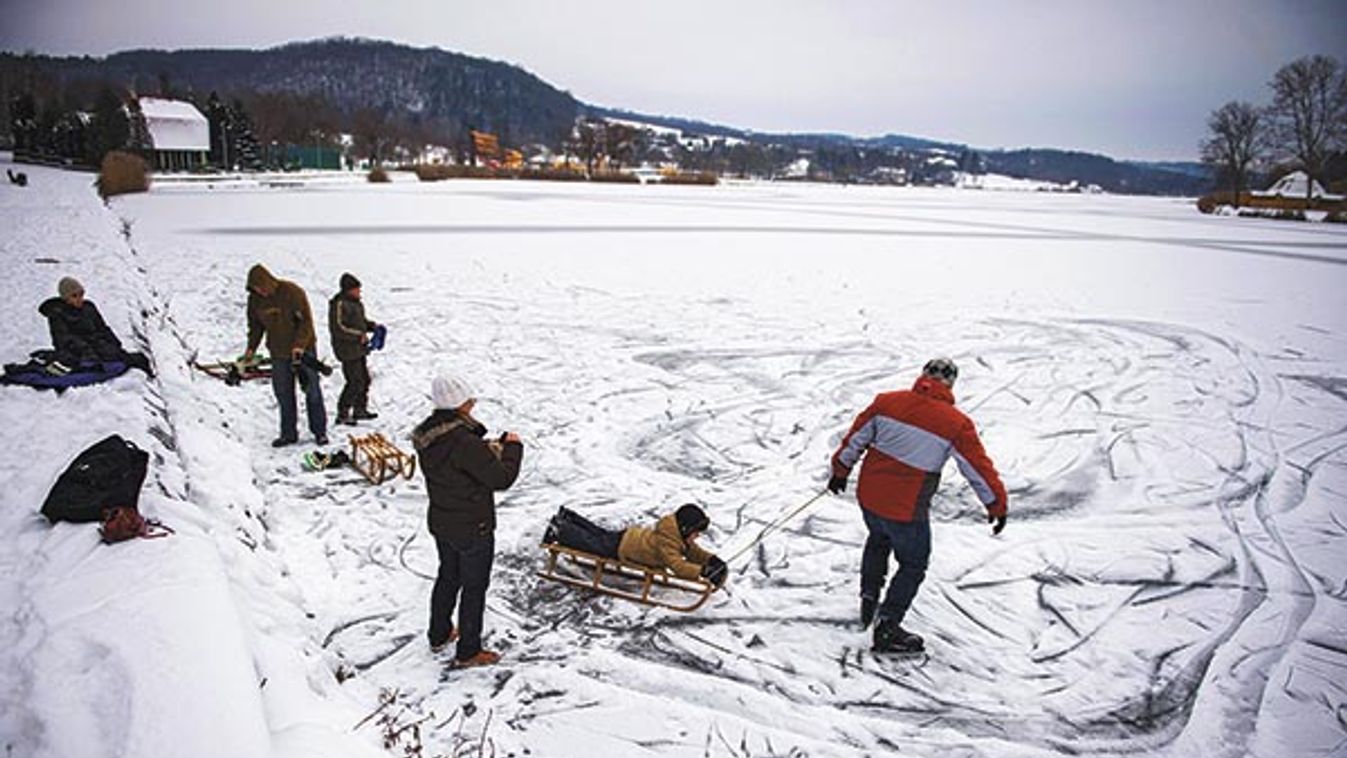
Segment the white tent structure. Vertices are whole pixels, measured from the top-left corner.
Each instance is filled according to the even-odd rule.
[[[168,171],[192,169],[205,164],[210,147],[210,132],[208,119],[192,104],[184,101],[147,97],[142,97],[138,101],[153,143],[155,169]]]
[[[1310,179],[1304,171],[1295,171],[1282,177],[1266,190],[1252,192],[1251,194],[1258,197],[1277,197],[1293,199],[1303,199],[1307,197],[1307,188],[1309,192],[1309,196],[1315,199],[1327,201],[1339,201],[1343,199],[1342,195],[1328,194],[1319,183]]]

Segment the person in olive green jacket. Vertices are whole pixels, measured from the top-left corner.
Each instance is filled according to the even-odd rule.
[[[352,274],[344,272],[340,278],[340,290],[329,302],[329,330],[334,353],[341,363],[345,384],[338,400],[336,424],[354,425],[357,421],[378,418],[368,408],[368,393],[371,380],[366,360],[369,349],[370,335],[378,325],[366,317],[362,296],[362,283]]]
[[[244,361],[251,361],[264,335],[272,363],[272,384],[280,412],[280,435],[272,443],[273,448],[289,445],[297,441],[297,407],[294,384],[297,377],[305,390],[308,425],[318,445],[327,445],[326,417],[318,374],[319,364],[316,353],[316,340],[311,309],[305,292],[293,282],[278,279],[259,263],[249,270],[247,281],[249,295],[246,308],[249,332]]]
[[[652,528],[635,526],[620,530],[609,530],[595,524],[579,514],[562,507],[551,520],[543,540],[544,544],[559,544],[584,552],[669,571],[683,579],[705,578],[718,588],[723,585],[727,577],[727,566],[721,559],[696,544],[696,539],[710,527],[709,519],[703,510],[694,504],[684,504],[674,513],[660,518]]]

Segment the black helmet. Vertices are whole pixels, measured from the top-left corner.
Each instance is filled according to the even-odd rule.
[[[948,386],[952,387],[958,375],[957,365],[950,358],[935,358],[928,361],[922,369],[922,374],[936,379]]]
[[[698,505],[688,503],[678,508],[675,515],[681,536],[685,538],[694,532],[704,532],[709,528],[710,522],[706,514]]]

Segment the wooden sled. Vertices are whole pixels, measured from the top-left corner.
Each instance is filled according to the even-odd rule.
[[[376,432],[363,436],[350,436],[351,448],[351,465],[373,484],[380,484],[398,475],[410,479],[414,474],[416,466],[416,458],[401,451],[381,434]]]
[[[695,611],[707,602],[716,587],[703,579],[688,580],[658,569],[595,555],[554,543],[542,545],[548,553],[545,569],[537,573],[540,577],[566,585],[590,590],[605,595],[685,613]],[[581,570],[570,574],[562,565],[572,566]],[[560,563],[563,556],[567,559],[566,565]],[[668,594],[674,598],[659,597]]]
[[[265,358],[249,363],[241,361],[225,361],[213,363],[199,363],[194,358],[188,362],[194,368],[213,377],[224,380],[229,386],[235,386],[245,381],[271,378],[271,362],[269,358]]]

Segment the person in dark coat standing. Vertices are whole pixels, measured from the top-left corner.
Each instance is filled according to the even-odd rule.
[[[471,415],[477,399],[467,385],[455,378],[442,376],[432,382],[433,413],[414,429],[412,437],[429,494],[428,527],[436,542],[439,566],[432,593],[428,638],[432,651],[440,651],[451,641],[457,640],[454,667],[492,665],[500,659],[499,653],[482,649],[483,614],[494,556],[495,492],[508,489],[518,477],[524,447],[515,433],[505,433],[497,440],[485,440],[487,429]],[[456,605],[458,609],[458,626],[452,624]]]
[[[309,428],[318,445],[327,445],[326,418],[318,373],[319,366],[312,312],[304,290],[289,280],[279,280],[260,264],[256,264],[249,271],[247,280],[248,298],[246,307],[249,333],[244,362],[251,361],[264,335],[272,363],[272,386],[280,411],[280,434],[272,443],[272,447],[282,447],[297,442],[297,405],[294,385],[297,378],[304,389]]]
[[[56,363],[66,370],[78,368],[82,363],[121,362],[153,376],[148,358],[142,353],[125,351],[120,341],[108,326],[94,303],[85,299],[84,286],[73,277],[63,277],[58,284],[58,297],[50,298],[39,305],[39,312],[47,318]]]
[[[371,381],[366,359],[369,349],[370,335],[378,325],[366,316],[362,300],[361,283],[353,274],[343,273],[340,279],[340,291],[329,301],[329,327],[334,354],[341,363],[345,384],[338,401],[336,424],[354,425],[357,421],[378,418],[368,408],[368,394]]]

